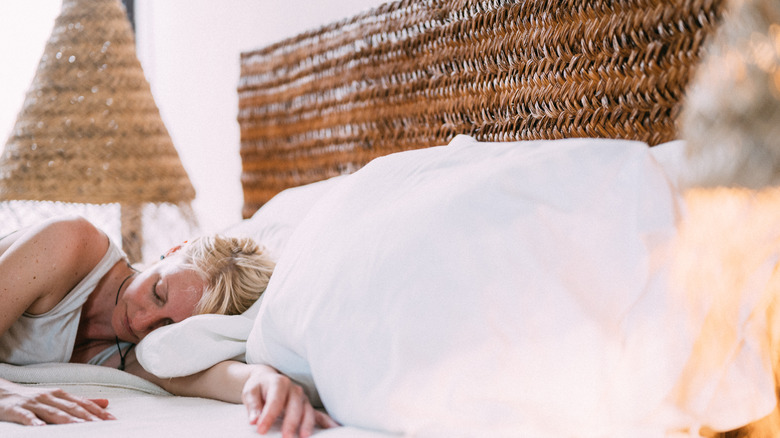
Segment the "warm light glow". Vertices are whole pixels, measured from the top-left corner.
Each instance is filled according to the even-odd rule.
[[[778,269],[780,242],[780,188],[756,190],[716,188],[690,190],[685,195],[687,213],[680,226],[672,274],[671,293],[677,303],[686,306],[690,333],[694,348],[675,391],[676,403],[694,415],[738,397],[733,394],[748,394],[754,404],[741,415],[757,421],[770,413],[776,404],[774,369],[777,365],[778,315],[774,315],[775,300],[780,290],[780,273]],[[724,428],[739,427],[733,424],[722,424]],[[767,427],[774,427],[772,421],[766,421]]]
[[[751,36],[749,45],[751,61],[764,71],[769,72],[776,70],[777,66],[777,59],[775,47],[769,35],[763,33],[753,32]]]

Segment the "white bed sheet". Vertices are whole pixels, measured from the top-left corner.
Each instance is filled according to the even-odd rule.
[[[244,406],[202,398],[173,396],[150,382],[125,372],[101,366],[57,363],[26,366],[22,367],[4,364],[0,364],[0,377],[19,383],[50,387],[59,387],[75,395],[93,398],[104,398],[109,400],[109,410],[118,420],[78,424],[31,427],[10,423],[0,422],[0,437],[7,438],[23,437],[28,438],[55,436],[59,438],[108,437],[116,438],[125,437],[161,438],[180,437],[259,437],[252,426],[248,424]],[[346,427],[329,430],[316,430],[314,436],[325,437],[385,438],[390,436]],[[265,437],[276,438],[281,437],[279,420]]]

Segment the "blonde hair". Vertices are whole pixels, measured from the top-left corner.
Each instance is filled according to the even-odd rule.
[[[184,265],[201,275],[206,281],[206,286],[193,314],[218,314],[231,315],[240,314],[247,310],[265,291],[273,271],[275,263],[266,250],[250,238],[240,238],[215,235],[198,238],[186,244],[178,251],[183,258]]]

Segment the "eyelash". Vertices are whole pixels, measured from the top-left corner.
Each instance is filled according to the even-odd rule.
[[[157,292],[157,283],[154,283],[152,288],[152,292],[155,299],[162,304],[164,303],[163,299],[162,298]]]

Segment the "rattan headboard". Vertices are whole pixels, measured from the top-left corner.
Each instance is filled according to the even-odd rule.
[[[457,134],[468,134],[485,141],[595,137],[637,139],[653,145],[677,138],[676,121],[684,91],[698,61],[700,46],[722,16],[723,0],[401,0],[241,56],[239,116],[246,218],[280,190],[356,170],[373,158],[397,151],[444,144]]]

